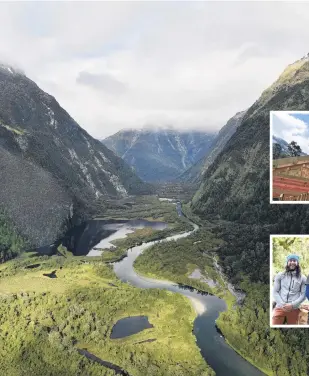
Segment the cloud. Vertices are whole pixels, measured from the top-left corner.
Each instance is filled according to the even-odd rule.
[[[45,91],[53,95],[78,123],[95,137],[103,138],[123,128],[154,124],[159,126],[172,125],[182,129],[203,129],[207,131],[218,130],[238,111],[248,108],[272,82],[276,80],[285,67],[308,52],[309,25],[309,3],[257,2],[28,2],[1,2],[0,7],[2,29],[6,32],[0,34],[0,59],[19,67]]]
[[[126,85],[119,81],[109,74],[93,74],[82,70],[79,74],[76,80],[77,83],[90,86],[98,90],[102,90],[108,93],[118,95],[124,93],[126,90]]]
[[[295,141],[301,147],[302,151],[309,154],[309,111],[307,114],[303,114],[302,119],[299,119],[296,114],[286,111],[275,111],[273,114],[273,132],[274,136],[279,137],[290,143],[291,141]]]

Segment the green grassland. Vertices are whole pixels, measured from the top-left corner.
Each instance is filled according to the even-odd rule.
[[[98,357],[121,367],[131,375],[139,376],[150,375],[212,375],[213,373],[204,361],[195,342],[195,338],[192,332],[195,313],[189,301],[181,295],[155,289],[145,290],[136,288],[119,281],[110,267],[99,261],[81,257],[68,259],[61,256],[39,257],[10,261],[6,263],[0,274],[0,368],[3,374],[12,376],[19,375],[113,375],[112,371],[83,357],[76,352],[78,348],[86,349]],[[155,327],[123,339],[111,340],[110,335],[113,326],[118,319],[136,315],[146,315]],[[55,269],[57,278],[46,278],[42,273],[49,273]],[[26,265],[41,264],[37,269],[25,269]],[[148,339],[157,339],[153,342],[136,343]]]
[[[190,223],[183,217],[178,217],[174,204],[158,201],[157,197],[138,197],[134,205],[114,207],[105,213],[104,218],[141,218],[168,222],[166,230],[158,231],[147,228],[136,230],[125,238],[114,241],[117,249],[103,252],[103,257],[77,257],[63,247],[57,248],[63,256],[38,256],[28,253],[22,253],[19,258],[0,265],[0,369],[7,375],[92,375],[115,375],[113,371],[80,355],[76,349],[86,349],[99,358],[117,365],[133,376],[156,375],[213,375],[213,371],[207,366],[200,353],[192,333],[195,312],[188,300],[182,295],[156,289],[139,289],[119,281],[107,263],[123,257],[127,249],[143,242],[157,239],[184,231],[192,230]],[[262,299],[255,296],[248,285],[243,287],[249,294],[244,307],[235,307],[235,298],[228,290],[225,282],[214,267],[214,260],[225,243],[209,222],[200,222],[202,228],[188,237],[176,241],[160,243],[146,250],[136,261],[134,266],[139,273],[159,279],[166,279],[216,294],[227,302],[228,310],[221,314],[217,322],[230,344],[242,355],[250,361],[255,358],[258,346],[260,354],[254,363],[262,368],[268,346],[250,328],[253,318],[251,305]],[[119,318],[144,314],[155,327],[122,339],[110,340],[110,334],[113,326]],[[216,282],[215,288],[200,280],[189,278],[190,274],[197,268],[205,278]],[[258,311],[258,318],[262,317],[260,333],[264,324],[265,311],[255,305],[254,312]],[[57,278],[49,278],[42,275],[56,270]],[[25,267],[35,264],[40,264],[37,268],[29,269]],[[242,321],[244,329],[237,329]],[[138,343],[149,339],[157,341]],[[248,340],[252,347],[248,350]],[[249,339],[244,339],[251,332]]]
[[[206,232],[198,230],[198,232],[193,233],[186,238],[179,239],[174,241],[159,243],[145,250],[136,260],[133,267],[141,274],[154,278],[161,279],[167,279],[179,283],[186,284],[203,291],[214,293],[218,293],[224,289],[224,283],[214,268],[213,263],[213,250],[217,248],[223,242],[216,238],[211,232],[207,231]],[[189,277],[195,269],[199,269],[202,275],[208,279],[212,280],[216,283],[217,287],[211,287],[208,283],[195,279]]]
[[[23,129],[17,126],[13,127],[2,123],[0,119],[0,126],[1,126],[14,133],[18,135],[22,135],[26,133],[27,132]]]
[[[116,248],[111,250],[104,250],[102,256],[102,260],[106,262],[113,262],[122,258],[126,255],[126,251],[133,246],[140,245],[144,242],[147,242],[162,239],[171,235],[192,230],[192,225],[183,217],[179,217],[176,211],[175,204],[164,202],[160,202],[156,196],[142,196],[134,198],[133,206],[119,205],[115,209],[115,205],[106,210],[104,217],[97,217],[96,219],[106,219],[110,218],[117,219],[145,219],[149,221],[158,221],[167,223],[167,227],[162,230],[157,230],[150,228],[137,229],[132,233],[128,234],[125,238],[112,241],[112,244],[116,246]]]
[[[227,287],[227,280],[222,278],[214,266],[214,258],[218,260],[222,247],[229,246],[221,237],[221,231],[213,231],[219,225],[205,221],[197,220],[202,227],[196,232],[192,233],[189,237],[172,242],[157,244],[147,249],[136,260],[134,266],[138,273],[154,278],[165,279],[191,286],[198,289],[212,293],[225,300],[228,308],[225,312],[221,312],[216,322],[218,326],[224,334],[227,341],[240,355],[268,375],[282,375],[278,373],[273,373],[272,368],[276,368],[281,372],[285,372],[285,364],[281,361],[282,356],[275,356],[271,351],[271,344],[277,343],[283,346],[284,351],[288,351],[288,346],[283,343],[281,333],[265,331],[265,327],[269,320],[269,314],[267,309],[269,304],[269,288],[262,284],[252,283],[244,276],[239,286],[247,295],[244,305],[240,306],[236,305],[236,299],[229,291]],[[208,283],[188,277],[194,269],[198,269],[203,276],[216,282],[216,286],[210,286]],[[184,212],[193,219],[189,209],[185,207]],[[301,368],[304,362],[299,362],[297,369]],[[286,372],[281,374],[288,375]]]

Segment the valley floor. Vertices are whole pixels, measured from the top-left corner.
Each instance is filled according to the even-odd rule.
[[[163,220],[169,223],[169,227],[164,231],[138,230],[127,238],[116,241],[117,251],[105,251],[102,257],[75,257],[63,248],[59,249],[65,256],[39,256],[35,254],[24,254],[19,258],[0,265],[0,368],[3,373],[11,376],[28,375],[41,376],[42,374],[59,376],[94,375],[115,375],[114,371],[82,355],[81,351],[87,351],[99,359],[114,364],[130,375],[138,376],[151,375],[197,375],[206,376],[214,373],[207,365],[201,355],[192,332],[195,312],[188,300],[181,295],[155,289],[147,290],[135,288],[118,280],[108,262],[123,256],[125,249],[142,240],[156,239],[159,233],[165,236],[188,228],[188,224],[177,216],[174,205],[164,203],[148,206],[143,203],[126,213],[126,217],[137,218],[146,218],[152,213],[151,220]],[[110,339],[111,329],[118,319],[126,317],[145,315],[154,327],[122,339]]]
[[[195,313],[189,302],[182,296],[159,290],[145,290],[132,287],[117,280],[111,268],[100,261],[93,260],[73,259],[67,260],[60,256],[48,259],[44,257],[9,262],[1,266],[0,291],[0,368],[3,374],[12,376],[23,375],[98,375],[114,375],[113,371],[81,355],[78,351],[85,349],[99,358],[119,366],[130,375],[212,375],[211,370],[207,366],[199,352],[192,329]],[[146,315],[154,327],[122,339],[110,339],[110,334],[113,326],[120,317]],[[55,270],[56,279],[43,276]],[[24,267],[35,264],[41,265],[31,270]]]
[[[154,196],[137,199],[136,204],[107,210],[106,216],[117,218],[142,218],[168,222],[168,228],[161,231],[142,229],[114,242],[116,250],[104,252],[101,257],[75,257],[62,248],[65,256],[51,256],[23,255],[0,266],[0,369],[10,376],[43,375],[59,376],[82,375],[114,375],[114,371],[82,355],[80,350],[88,351],[99,359],[115,364],[130,375],[138,376],[195,375],[199,376],[214,375],[202,357],[192,332],[195,312],[188,299],[181,295],[157,289],[139,289],[124,283],[117,279],[109,263],[125,256],[127,249],[142,242],[156,239],[193,228],[186,219],[177,215],[174,204],[161,202]],[[235,297],[227,287],[227,282],[215,267],[221,248],[227,245],[218,231],[213,231],[216,225],[203,221],[201,229],[188,237],[175,242],[154,245],[137,258],[134,267],[141,274],[160,279],[166,279],[212,293],[227,301],[228,310],[220,315],[217,324],[233,348],[268,375],[290,376],[283,359],[287,357],[271,352],[271,344],[280,344],[284,354],[288,354],[289,348],[280,332],[268,329],[268,287],[264,284],[250,283],[248,278],[244,276],[238,285],[246,292],[245,304],[238,306]],[[110,334],[113,326],[118,319],[138,315],[147,316],[154,327],[122,339],[112,340]],[[292,375],[303,376],[305,364],[301,361],[292,367],[297,371]],[[56,278],[48,278],[54,270]],[[195,222],[201,221],[193,216]]]

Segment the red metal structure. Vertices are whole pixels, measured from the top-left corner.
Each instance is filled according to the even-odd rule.
[[[295,157],[273,160],[273,199],[284,201],[309,201],[309,156],[303,156],[301,157]]]

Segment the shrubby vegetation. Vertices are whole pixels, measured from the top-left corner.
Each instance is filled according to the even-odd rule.
[[[60,256],[49,257],[35,257],[6,263],[2,265],[0,277],[0,368],[4,375],[32,375],[36,376],[47,375],[63,376],[90,375],[113,375],[114,372],[77,354],[77,348],[86,348],[90,353],[119,366],[133,376],[156,375],[198,375],[205,376],[213,374],[204,361],[196,344],[192,329],[195,313],[189,302],[182,295],[156,289],[145,290],[132,287],[117,280],[111,268],[98,261],[93,261],[88,258],[76,258],[66,259]],[[146,315],[155,327],[122,339],[110,340],[110,334],[113,326],[118,319],[136,315]],[[56,269],[57,279],[46,278],[42,275]],[[41,264],[37,269],[25,269],[26,265]],[[154,337],[154,342],[137,343]]]
[[[27,248],[27,243],[17,232],[14,228],[13,224],[8,218],[5,212],[0,209],[0,264],[6,261],[15,257],[23,250]]]
[[[220,249],[218,253],[226,274],[232,282],[245,291],[247,295],[243,306],[221,314],[218,323],[226,338],[231,345],[245,357],[251,360],[258,366],[266,370],[267,374],[279,376],[304,376],[308,374],[309,355],[308,338],[308,331],[304,329],[271,329],[269,321],[269,237],[269,233],[281,233],[276,229],[281,223],[288,227],[288,223],[284,222],[284,218],[280,218],[278,225],[271,226],[267,225],[242,225],[235,223],[223,226],[218,230],[226,242]],[[279,269],[280,258],[274,257]]]
[[[282,147],[279,143],[273,143],[273,160],[283,158],[300,156],[302,154],[302,150],[300,146],[295,141],[291,141],[287,146],[287,151],[284,151]]]
[[[200,289],[211,291],[224,298],[226,290],[222,285],[212,290],[205,283],[186,278],[194,268],[198,267],[205,276],[213,279],[220,283],[220,279],[213,268],[211,255],[216,254],[223,269],[229,280],[237,287],[246,292],[245,302],[241,306],[229,305],[229,310],[221,314],[217,323],[229,343],[233,347],[243,356],[269,375],[284,376],[304,376],[308,374],[309,350],[307,343],[308,333],[306,329],[297,329],[291,333],[291,329],[271,329],[269,323],[269,233],[280,233],[280,229],[290,232],[300,231],[301,227],[305,228],[307,221],[303,222],[298,216],[303,212],[297,205],[289,209],[272,205],[268,220],[277,218],[277,224],[252,225],[220,220],[214,220],[211,224],[206,220],[200,218],[199,222],[202,226],[198,232],[173,244],[159,244],[146,250],[136,261],[135,266],[138,271],[145,274],[180,282],[185,278],[185,283]],[[308,247],[301,241],[295,241],[293,245],[295,250],[302,256],[304,270],[307,274]],[[282,257],[274,255],[275,264],[281,265]],[[295,211],[293,222],[288,219],[291,209]],[[184,209],[187,215],[191,216],[190,209],[187,205]],[[198,240],[202,243],[192,244]],[[279,219],[278,213],[283,214]]]
[[[168,202],[160,202],[156,196],[144,196],[135,198],[135,203],[118,205],[117,209],[113,206],[106,210],[105,218],[110,217],[122,219],[145,219],[149,221],[158,221],[167,223],[168,227],[162,230],[156,230],[149,228],[138,229],[133,232],[135,233],[128,234],[126,238],[116,240],[112,242],[117,248],[111,251],[105,250],[102,256],[103,260],[111,262],[122,258],[126,255],[126,251],[133,246],[140,245],[144,242],[148,242],[165,238],[168,236],[192,230],[192,226],[186,218],[178,216],[175,205]]]
[[[273,237],[273,273],[275,274],[279,272],[284,270],[286,263],[286,259],[287,255],[292,254],[296,254],[300,256],[300,263],[302,274],[307,276],[309,272],[309,238],[305,237]]]
[[[248,281],[241,282],[241,286],[247,293],[244,305],[228,311],[221,314],[217,322],[230,344],[243,356],[261,368],[269,375],[284,376],[304,376],[308,374],[309,348],[307,338],[307,329],[270,329],[269,324],[269,286],[261,283],[253,283]]]
[[[3,264],[0,269],[0,344],[0,369],[11,375],[40,375],[48,369],[51,375],[113,375],[112,371],[77,354],[76,348],[86,348],[97,357],[114,363],[133,375],[203,375],[212,374],[200,355],[191,331],[194,318],[193,309],[184,297],[160,290],[141,290],[121,283],[113,274],[111,269],[102,262],[103,258],[69,257],[38,257],[21,258]],[[221,314],[218,324],[230,344],[245,357],[264,370],[268,375],[285,376],[306,376],[309,362],[309,352],[306,329],[298,329],[292,332],[269,328],[269,233],[302,231],[307,231],[307,211],[296,205],[288,209],[275,205],[270,208],[266,223],[258,225],[215,220],[210,223],[203,218],[199,218],[201,229],[187,238],[171,243],[160,243],[145,251],[136,261],[135,267],[141,273],[186,284],[201,290],[212,292],[226,299],[226,288],[213,267],[213,258],[216,254],[230,281],[246,292],[247,296],[242,306],[229,305],[229,310]],[[112,341],[108,338],[113,325],[118,319],[128,315],[146,315],[155,327],[122,340]],[[148,198],[141,198],[137,207],[133,205],[126,210],[127,218],[149,218],[150,212],[155,220],[179,220],[173,204],[158,203],[152,206]],[[119,241],[118,247],[121,252],[138,242],[156,235],[147,229],[143,229]],[[218,283],[214,289],[206,283],[189,277],[194,269],[199,269],[204,276]],[[44,278],[42,273],[49,273],[56,269],[57,279]],[[252,211],[257,207],[261,218],[265,218],[264,207],[253,206]],[[40,263],[39,268],[25,269],[28,265]],[[124,218],[124,208],[118,210],[119,218]],[[157,338],[154,342],[136,343],[151,338]],[[248,209],[241,214],[251,216],[252,212]],[[190,216],[190,207],[183,209]],[[176,224],[188,226],[186,221]],[[288,220],[291,214],[295,220]],[[176,226],[171,230],[179,232]]]
[[[179,283],[191,286],[200,290],[210,292],[214,292],[213,288],[206,283],[196,279],[189,278],[190,274],[197,268],[204,276],[216,282],[218,286],[222,285],[221,279],[215,271],[213,263],[213,251],[217,250],[218,246],[222,245],[222,241],[218,239],[209,231],[199,231],[185,238],[174,241],[158,243],[144,251],[136,260],[133,267],[140,273],[152,277],[162,279],[167,279]]]

